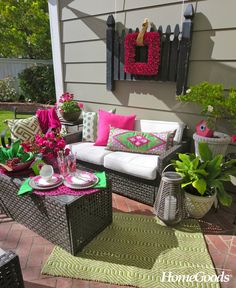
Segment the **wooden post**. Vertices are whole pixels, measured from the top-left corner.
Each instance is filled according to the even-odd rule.
[[[119,80],[119,76],[120,60],[120,42],[119,35],[117,31],[115,31],[114,44],[114,78],[112,79],[117,80]]]
[[[113,15],[109,15],[108,19],[107,20],[106,42],[107,66],[107,72],[106,70],[107,78],[107,90],[109,91],[113,91],[114,89],[114,41],[115,35],[114,37],[115,27],[115,21]]]
[[[184,14],[185,19],[183,23],[182,30],[182,37],[180,43],[180,49],[177,73],[176,94],[179,95],[185,93],[187,85],[187,77],[189,65],[189,59],[191,46],[192,30],[193,23],[192,20],[194,16],[194,11],[193,6],[192,4],[188,4]]]
[[[125,30],[123,29],[121,34],[120,41],[120,62],[119,77],[120,80],[125,80],[124,64],[124,42],[125,34]]]
[[[166,29],[165,37],[165,41],[163,42],[162,51],[162,69],[161,80],[163,81],[167,81],[168,79],[169,66],[170,60],[170,49],[171,41],[170,43],[171,28],[169,24]]]
[[[171,49],[170,64],[169,75],[168,80],[171,81],[176,81],[177,66],[178,60],[178,53],[179,41],[179,37],[178,39],[180,32],[179,26],[178,23],[175,27],[174,34],[174,38],[172,42]]]
[[[156,76],[154,76],[156,81],[160,81],[161,80],[162,70],[162,65],[163,59],[162,61],[163,55],[162,51],[163,49],[163,39],[164,41],[163,33],[163,29],[161,25],[160,25],[158,29],[158,30],[160,37],[160,60],[158,72]]]

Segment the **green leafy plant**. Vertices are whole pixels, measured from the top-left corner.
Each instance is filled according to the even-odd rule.
[[[21,92],[23,96],[26,101],[35,102],[45,104],[53,104],[56,98],[55,93],[54,76],[53,69],[52,65],[35,65],[24,70],[19,74],[18,74],[20,85]]]
[[[23,148],[20,144],[20,140],[17,140],[13,143],[12,143],[11,147],[7,148],[4,147],[0,147],[0,163],[12,168],[15,165],[20,163],[24,163],[33,159],[34,158],[34,154],[30,152],[25,152]]]
[[[216,125],[216,120],[224,118],[232,122],[232,124],[236,126],[236,89],[231,88],[227,96],[225,92],[224,93],[224,88],[222,84],[215,84],[206,82],[202,82],[198,84],[189,88],[184,95],[177,96],[177,100],[188,103],[189,102],[198,104],[201,108],[201,113],[207,116],[207,126],[212,129],[215,129]]]
[[[48,10],[48,0],[34,0],[30,1],[22,0],[1,0],[0,3],[0,56],[7,58],[19,58],[17,57],[35,59],[51,59],[51,51],[50,30]]]
[[[6,78],[0,80],[0,101],[13,101],[17,100],[18,96],[16,91],[14,87],[14,82],[15,82],[14,78],[10,77],[6,77]]]
[[[191,153],[182,154],[178,154],[179,159],[171,161],[176,171],[183,177],[182,186],[185,190],[191,194],[195,195],[204,196],[210,196],[216,193],[219,200],[222,205],[226,206],[230,206],[232,201],[231,197],[225,190],[223,182],[231,181],[236,175],[236,158],[228,161],[224,161],[224,157],[220,154],[213,157],[212,153],[207,143],[203,143],[199,143],[199,152],[200,156],[196,156],[195,154]]]

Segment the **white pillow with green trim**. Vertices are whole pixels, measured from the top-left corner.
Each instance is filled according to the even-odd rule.
[[[88,142],[95,142],[97,137],[97,131],[98,117],[98,113],[96,112],[84,112],[83,110],[82,114],[83,120],[83,141]],[[115,108],[108,111],[109,112],[114,114],[116,111],[116,109]]]

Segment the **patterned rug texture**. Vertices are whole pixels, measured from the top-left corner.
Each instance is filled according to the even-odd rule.
[[[101,233],[80,252],[77,256],[73,256],[59,247],[55,247],[43,268],[42,273],[54,276],[59,276],[104,282],[113,284],[124,285],[147,288],[177,288],[190,287],[213,288],[220,287],[217,281],[217,277],[202,234],[198,222],[194,220],[186,220],[181,222],[178,226],[172,227],[166,227],[157,217],[115,212],[113,215],[113,223]],[[196,279],[189,281],[192,274]]]

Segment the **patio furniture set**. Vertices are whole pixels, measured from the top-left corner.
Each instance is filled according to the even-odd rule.
[[[95,193],[81,196],[66,195],[54,196],[40,196],[32,193],[19,197],[17,193],[23,181],[27,175],[19,176],[12,176],[0,174],[0,183],[1,187],[0,202],[1,209],[10,217],[14,220],[24,225],[55,244],[60,246],[74,255],[80,250],[103,229],[112,222],[112,202],[111,191],[124,195],[149,205],[153,205],[155,200],[160,181],[162,170],[168,164],[170,160],[176,157],[176,153],[185,151],[188,146],[188,141],[182,141],[185,126],[183,123],[158,121],[135,120],[135,129],[148,132],[162,132],[169,129],[176,130],[174,138],[175,145],[160,155],[154,155],[122,152],[107,151],[104,146],[94,146],[92,142],[79,142],[82,138],[82,131],[69,134],[63,137],[71,150],[77,157],[78,168],[83,168],[83,170],[105,171],[107,178],[107,187],[102,189]]]
[[[85,131],[89,119],[98,117],[103,127],[101,114],[92,114],[93,112],[83,113],[83,130],[65,135],[64,139],[73,154],[77,159],[77,169],[91,172],[105,172],[107,185],[95,192],[81,195],[59,195],[53,196],[45,192],[43,196],[34,192],[21,196],[17,195],[22,184],[29,175],[27,171],[17,174],[12,173],[0,174],[0,210],[17,222],[24,225],[52,243],[61,247],[73,255],[75,255],[80,251],[105,228],[112,223],[112,192],[117,193],[146,204],[153,206],[156,199],[164,168],[173,160],[178,158],[178,153],[189,151],[190,140],[185,136],[186,128],[185,123],[141,119],[137,121],[133,115],[133,126],[129,130],[109,127],[109,133],[114,133],[113,137],[108,136],[107,145],[97,145],[97,140],[89,135],[88,130],[94,132],[90,122]],[[110,121],[121,115],[104,112]],[[127,150],[127,140],[132,146],[132,150]],[[148,144],[148,151],[138,151]],[[112,143],[111,139],[115,139],[118,143]],[[162,209],[166,209],[164,200]],[[162,215],[166,216],[165,210]],[[114,144],[118,145],[114,149]]]

